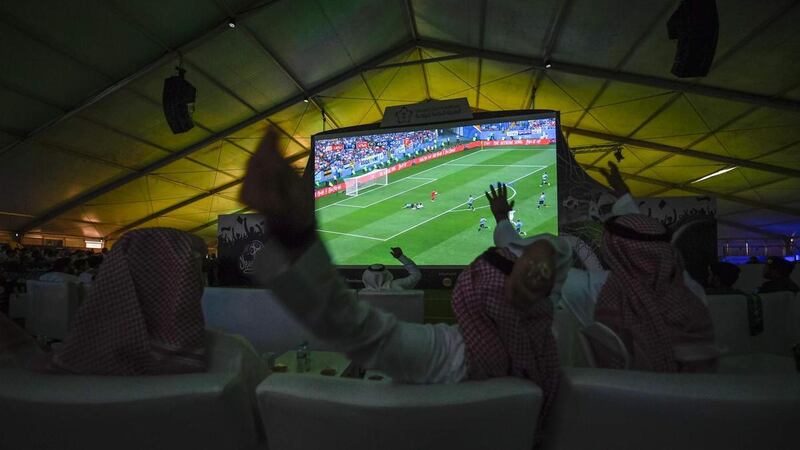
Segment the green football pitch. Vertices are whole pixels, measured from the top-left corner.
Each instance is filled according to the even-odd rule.
[[[556,154],[554,145],[543,147],[497,147],[469,150],[426,162],[390,175],[386,185],[368,187],[356,196],[347,196],[342,192],[319,199],[316,204],[319,233],[337,265],[399,264],[390,256],[390,247],[399,247],[419,265],[466,265],[493,243],[494,220],[484,193],[490,185],[501,182],[509,184],[509,195],[515,202],[515,219],[523,222],[522,230],[528,235],[543,233],[557,233],[557,197]],[[422,202],[425,208],[418,210],[404,208],[404,204]],[[546,207],[537,208],[540,192],[546,192]],[[486,217],[489,230],[479,230],[479,220]],[[474,211],[467,208],[469,194],[475,196]],[[540,187],[544,171],[549,175],[549,186]],[[431,201],[431,193],[434,189],[438,194],[435,201]]]

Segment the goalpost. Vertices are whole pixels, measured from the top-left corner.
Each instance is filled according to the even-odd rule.
[[[345,181],[346,187],[346,196],[358,196],[360,191],[372,186],[381,185],[387,185],[388,173],[388,169],[378,169],[363,175],[346,179]]]

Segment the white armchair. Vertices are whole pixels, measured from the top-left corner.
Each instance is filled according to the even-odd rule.
[[[0,369],[0,448],[7,449],[145,449],[186,450],[209,449],[256,449],[258,443],[251,391],[247,391],[245,378],[241,372],[243,349],[230,337],[209,332],[209,372],[196,374],[130,377],[53,375],[40,374],[21,369]]]
[[[424,291],[420,290],[386,291],[382,291],[363,289],[358,292],[359,299],[368,303],[382,310],[393,314],[400,320],[413,323],[424,323]]]
[[[605,325],[599,322],[595,322],[580,329],[579,336],[584,353],[590,367],[599,367],[602,361],[618,361],[623,369],[627,370],[631,363],[629,353],[625,345],[616,333],[611,329]]]
[[[531,450],[542,398],[540,388],[529,381],[515,378],[498,378],[485,381],[452,384],[420,385],[375,382],[367,380],[288,374],[273,374],[258,386],[257,395],[265,432],[271,450],[344,449],[418,450],[456,448],[461,450],[480,449]]]
[[[603,449],[628,450],[651,449],[675,450],[788,449],[797,447],[796,431],[800,418],[800,378],[797,374],[767,375],[676,374],[580,368],[567,368],[564,372],[555,406],[548,421],[548,427],[545,431],[544,448],[548,450]]]
[[[28,305],[26,321],[26,328],[32,335],[43,336],[53,339],[64,339],[67,334],[71,321],[81,302],[82,289],[78,284],[67,282],[45,282],[33,280],[27,280],[27,297]]]
[[[211,287],[204,290],[202,303],[206,327],[245,337],[259,352],[280,354],[295,349],[304,341],[308,341],[312,352],[316,350],[331,350],[332,346],[324,341],[318,339],[284,309],[271,292],[264,289],[242,288],[223,288]]]

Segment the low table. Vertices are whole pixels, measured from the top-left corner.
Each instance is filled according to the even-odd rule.
[[[288,351],[277,357],[274,361],[275,365],[280,364],[286,365],[287,369],[284,373],[321,375],[321,371],[327,368],[331,368],[335,370],[335,374],[330,376],[342,376],[350,366],[351,362],[344,354],[335,352],[325,351],[310,351],[310,370],[307,372],[297,372],[297,366],[296,351]]]

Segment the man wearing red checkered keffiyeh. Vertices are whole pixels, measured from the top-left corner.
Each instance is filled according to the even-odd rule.
[[[552,244],[541,245],[546,238],[529,246],[519,258],[510,249],[490,249],[468,266],[461,274],[453,294],[452,305],[464,340],[468,378],[477,380],[495,377],[512,376],[530,379],[542,388],[544,400],[539,419],[540,428],[547,415],[558,388],[560,373],[557,351],[552,329],[554,302],[550,297],[554,285],[563,283],[568,262],[565,258],[556,259]]]
[[[631,369],[665,372],[673,372],[679,370],[674,348],[683,345],[700,344],[714,342],[713,328],[708,309],[698,297],[689,289],[684,281],[682,261],[676,249],[671,245],[667,231],[658,220],[642,215],[625,215],[606,222],[601,248],[602,256],[609,269],[610,274],[599,295],[595,311],[595,320],[609,326],[623,341],[631,356]],[[618,361],[599,361],[604,366],[615,368]]]
[[[151,228],[127,232],[115,245],[102,264],[88,299],[79,309],[62,347],[55,352],[50,365],[51,372],[108,375],[149,375],[205,371],[204,321],[201,306],[201,298],[204,286],[202,275],[202,261],[206,253],[205,244],[197,237],[181,231],[167,228]]]

